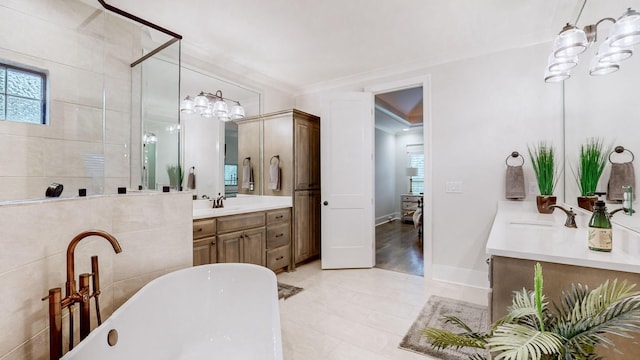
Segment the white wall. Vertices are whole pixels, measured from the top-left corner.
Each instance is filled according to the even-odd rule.
[[[354,91],[399,80],[430,75],[432,88],[424,90],[429,95],[431,108],[424,114],[427,125],[425,131],[426,157],[431,159],[432,194],[425,194],[425,201],[431,201],[433,225],[425,230],[425,249],[432,263],[431,269],[425,268],[425,277],[484,287],[488,286],[485,245],[496,209],[496,203],[504,198],[505,159],[514,149],[526,155],[527,145],[543,139],[552,142],[562,154],[562,88],[556,84],[546,84],[541,78],[551,44],[541,44],[443,64],[404,74],[358,82],[311,94],[305,94],[296,98],[296,107],[309,113],[320,114],[323,93],[349,90]],[[445,193],[446,181],[462,181],[463,192],[459,194]],[[527,156],[525,175],[527,181],[535,181]],[[429,106],[429,98],[424,101]],[[556,194],[562,196],[561,189]]]
[[[384,131],[375,129],[375,214],[376,224],[380,224],[389,220],[389,218],[398,218],[400,214],[396,205],[396,178],[395,174],[396,168],[395,136]]]

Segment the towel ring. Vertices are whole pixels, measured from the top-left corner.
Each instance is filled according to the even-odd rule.
[[[194,174],[195,170],[195,166],[193,166],[189,169],[189,173],[191,174]]]
[[[626,149],[622,146],[616,146],[614,150],[614,151],[611,152],[609,156],[609,162],[613,164],[613,160],[612,162],[611,157],[614,153],[614,152],[620,154],[626,151],[630,153],[631,155],[631,161],[629,162],[633,162],[634,158],[634,155],[630,150]]]
[[[274,158],[278,161],[275,163],[279,164],[280,160],[279,155],[276,155],[272,156],[270,160],[270,164],[273,164],[273,160]]]
[[[251,157],[246,157],[243,161],[243,165],[246,165],[247,163],[248,160],[249,164],[251,163]]]
[[[510,158],[516,158],[520,157],[522,162],[520,165],[520,166],[524,165],[524,157],[516,151],[514,151],[506,158],[505,162],[507,166],[513,166],[508,164],[510,163],[508,162]]]

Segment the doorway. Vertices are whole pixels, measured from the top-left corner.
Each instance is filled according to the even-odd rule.
[[[423,85],[374,92],[375,106],[375,218],[375,231],[376,267],[415,275],[424,276],[424,243],[422,227],[424,214],[423,209],[425,189],[424,112],[424,98]]]

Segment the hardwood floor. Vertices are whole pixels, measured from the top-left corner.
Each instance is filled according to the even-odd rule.
[[[398,220],[393,221],[380,225],[376,227],[376,267],[382,269],[422,276],[424,275],[424,265],[423,250],[418,236],[418,232],[411,223],[405,224]]]

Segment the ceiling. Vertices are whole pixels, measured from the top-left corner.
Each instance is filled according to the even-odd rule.
[[[375,127],[386,132],[393,134],[404,131],[412,131],[422,130],[423,120],[423,87],[411,88],[379,94],[375,95]]]
[[[205,55],[210,62],[234,69],[244,77],[266,79],[270,85],[295,94],[311,91],[356,78],[394,74],[431,65],[543,42],[551,41],[566,21],[574,21],[583,0],[449,0],[445,1],[425,0],[403,0],[400,7],[397,1],[369,0],[262,0],[207,1],[199,0],[180,1],[174,0],[106,0],[109,4],[183,35],[183,49]]]

